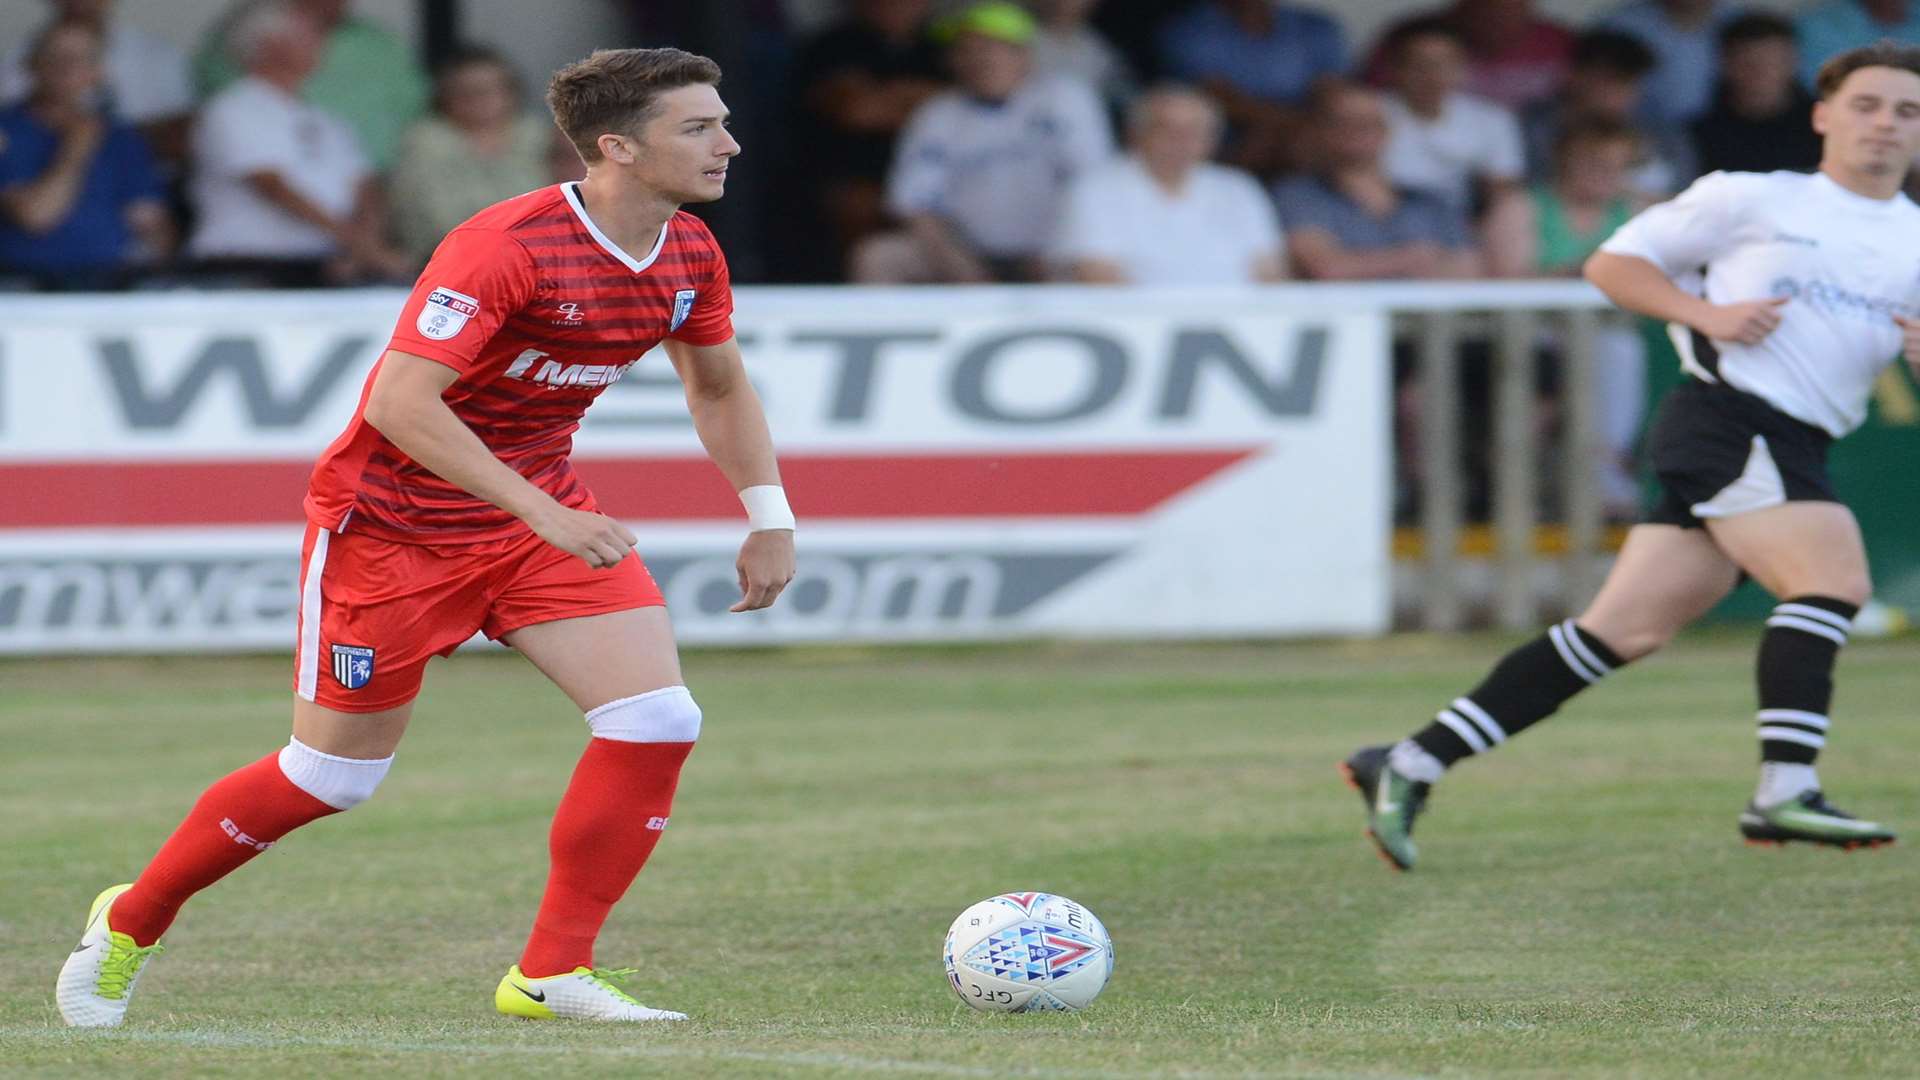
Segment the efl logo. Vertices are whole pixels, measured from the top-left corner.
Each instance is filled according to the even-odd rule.
[[[478,301],[474,298],[444,287],[437,287],[428,296],[416,321],[416,327],[423,336],[435,340],[447,340],[457,335],[465,326],[470,318],[478,314]]]
[[[229,818],[223,818],[220,825],[224,832],[237,843],[243,846],[248,846],[262,852],[272,847],[274,842],[270,841],[263,842],[257,840],[242,830]]]

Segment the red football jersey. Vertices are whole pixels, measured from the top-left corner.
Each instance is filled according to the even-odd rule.
[[[460,373],[442,399],[501,460],[568,507],[593,510],[596,503],[569,463],[572,436],[590,402],[666,336],[695,345],[716,345],[732,337],[730,279],[723,255],[707,226],[694,215],[678,212],[663,227],[651,250],[637,255],[620,250],[592,223],[574,184],[562,184],[507,200],[477,214],[445,237],[417,282],[387,348],[438,361]],[[502,538],[527,528],[519,519],[447,482],[412,460],[365,421],[366,388],[355,417],[317,462],[304,506],[310,520],[323,529],[369,533],[404,542],[459,543]]]

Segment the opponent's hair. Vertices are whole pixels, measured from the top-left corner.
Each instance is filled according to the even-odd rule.
[[[603,158],[596,142],[602,133],[633,135],[659,112],[658,100],[661,94],[690,85],[717,85],[722,78],[719,66],[707,57],[672,48],[601,50],[556,72],[547,88],[546,101],[557,123],[588,165]]]
[[[1911,47],[1889,39],[1882,39],[1873,44],[1839,53],[1822,64],[1818,71],[1815,86],[1818,99],[1830,100],[1848,77],[1856,71],[1870,67],[1888,67],[1920,75],[1920,48]]]

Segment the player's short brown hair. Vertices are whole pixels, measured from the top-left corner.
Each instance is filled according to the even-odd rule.
[[[1819,100],[1830,100],[1849,76],[1859,70],[1870,67],[1885,67],[1904,70],[1920,76],[1920,48],[1908,46],[1889,39],[1882,39],[1874,44],[1853,49],[1837,54],[1822,64],[1817,73],[1815,86]]]
[[[717,85],[722,77],[720,67],[709,58],[673,48],[600,50],[555,72],[545,97],[559,127],[574,145],[584,161],[591,164],[602,159],[597,140],[601,134],[634,134],[658,113],[658,97],[665,92],[696,84]]]

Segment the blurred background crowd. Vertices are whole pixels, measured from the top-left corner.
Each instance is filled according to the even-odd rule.
[[[632,4],[630,44],[674,44],[720,57],[746,158],[727,200],[708,209],[741,282],[971,283],[1055,280],[1197,285],[1273,281],[1565,277],[1628,215],[1714,169],[1813,169],[1820,148],[1807,126],[1812,71],[1831,53],[1886,37],[1920,44],[1920,6],[1903,0],[1828,0],[1785,14],[1724,0],[1629,0],[1579,27],[1544,18],[1528,0],[1464,0],[1389,22],[1371,41],[1354,41],[1333,11],[1273,0],[848,0],[804,26],[780,0],[736,0],[722,5]],[[432,38],[425,55],[345,0],[238,0],[191,52],[130,24],[113,0],[38,0],[45,20],[0,59],[0,287],[61,290],[175,286],[296,287],[409,281],[447,229],[489,203],[583,170],[499,45]]]

